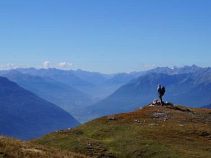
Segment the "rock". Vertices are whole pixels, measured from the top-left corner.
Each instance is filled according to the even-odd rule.
[[[109,115],[111,116],[107,116],[107,119],[111,121],[112,120],[117,120],[114,115]]]
[[[185,112],[190,112],[192,111],[188,108],[183,106],[174,106],[174,109],[177,110]]]
[[[156,112],[152,114],[153,118],[155,118],[160,119],[164,121],[168,120],[168,115],[166,113],[160,112]]]
[[[141,123],[141,121],[136,119],[135,118],[134,122],[139,123]]]
[[[167,117],[167,114],[162,112],[155,112],[154,114],[153,112],[153,117],[158,118],[162,118]]]
[[[198,135],[205,137],[210,136],[210,135],[207,131],[203,131]]]

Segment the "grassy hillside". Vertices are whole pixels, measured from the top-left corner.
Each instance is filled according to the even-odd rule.
[[[40,145],[36,145],[29,143],[23,142],[9,138],[4,137],[0,137],[0,158],[87,158],[87,157],[82,155],[73,153],[71,152],[63,151],[51,148],[47,148]]]
[[[211,158],[211,110],[205,109],[189,109],[185,107],[177,106],[174,107],[148,106],[134,112],[109,116],[94,120],[74,129],[56,132],[45,136],[35,141],[37,143],[75,152],[79,152],[94,157],[101,157],[108,156],[106,157],[131,158],[135,157],[148,158]]]

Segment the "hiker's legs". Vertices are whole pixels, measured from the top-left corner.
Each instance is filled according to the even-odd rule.
[[[161,106],[163,104],[162,100],[162,96],[160,94],[159,97]]]

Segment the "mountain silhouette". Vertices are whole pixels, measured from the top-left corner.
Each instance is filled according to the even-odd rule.
[[[73,127],[79,125],[79,122],[75,119],[69,114],[62,109],[55,105],[45,100],[26,90],[15,83],[3,77],[0,77],[0,134],[3,135],[10,136],[22,139],[29,139],[39,137],[50,132],[61,129]]]
[[[167,91],[165,96],[163,100],[173,102],[179,104],[188,105],[194,107],[198,107],[209,104],[211,102],[211,98],[209,93],[207,93],[211,91],[211,74],[206,71],[196,73],[172,74],[154,73],[148,73],[138,78],[133,80],[126,84],[121,87],[107,98],[93,105],[88,107],[85,111],[89,114],[91,118],[99,117],[100,116],[122,112],[127,112],[133,110],[139,106],[146,104],[156,98],[157,98],[157,93],[156,88],[158,84],[165,85]]]
[[[87,105],[89,105],[93,103],[89,95],[86,94],[76,89],[75,88],[60,82],[48,77],[31,75],[24,73],[22,73],[16,70],[11,70],[1,74],[3,76],[17,83],[22,87],[32,92],[42,98],[57,105],[65,110],[77,118],[78,114],[78,108],[83,108]]]

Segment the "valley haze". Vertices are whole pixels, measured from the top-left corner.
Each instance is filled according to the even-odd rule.
[[[106,74],[97,72],[92,72],[80,70],[64,70],[52,68],[45,69],[27,68],[20,68],[8,70],[1,70],[0,75],[7,78],[12,81],[17,83],[20,86],[40,97],[62,108],[81,122],[86,122],[90,120],[101,116],[123,112],[128,112],[147,104],[158,98],[157,95],[156,88],[158,84],[162,84],[166,86],[167,92],[164,98],[167,101],[177,104],[185,105],[193,107],[200,107],[208,105],[211,103],[210,93],[208,93],[211,89],[211,67],[201,67],[194,65],[190,66],[168,68],[170,67],[158,67],[150,70],[125,73]]]

